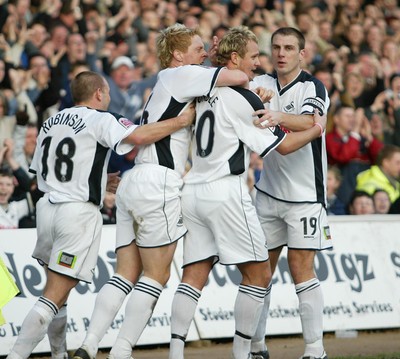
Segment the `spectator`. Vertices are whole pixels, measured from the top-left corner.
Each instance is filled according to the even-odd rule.
[[[347,205],[356,185],[356,177],[359,172],[366,170],[374,163],[383,144],[372,136],[369,122],[361,110],[356,111],[350,106],[343,105],[337,109],[334,118],[334,130],[326,135],[326,140],[328,163],[332,165],[338,165],[342,173],[343,180],[337,194],[340,200]]]
[[[27,92],[30,99],[36,109],[38,116],[38,127],[40,127],[43,121],[58,111],[58,105],[60,98],[61,82],[60,75],[58,72],[56,67],[50,67],[48,61],[44,55],[39,53],[30,57],[29,62],[29,72],[31,75],[28,85]],[[51,111],[51,107],[53,107],[53,111]]]
[[[0,229],[14,229],[18,228],[18,223],[21,218],[29,214],[29,208],[28,203],[26,199],[18,201],[9,201],[12,195],[15,187],[14,182],[14,178],[11,172],[3,170],[0,170]]]
[[[157,79],[156,75],[144,80],[137,78],[135,71],[134,65],[131,59],[125,56],[120,56],[114,60],[111,66],[110,76],[106,76],[110,89],[111,101],[109,109],[112,112],[117,112],[134,121],[134,120],[140,116],[140,111],[144,103],[144,98],[145,90],[153,87]]]
[[[316,68],[314,72],[314,76],[322,82],[326,88],[328,92],[330,100],[330,106],[328,112],[328,117],[327,130],[326,128],[327,133],[332,131],[333,127],[333,116],[337,107],[341,105],[341,94],[344,90],[341,73],[331,69],[327,66],[322,66]]]
[[[11,138],[13,133],[16,122],[15,116],[7,116],[8,110],[8,102],[6,97],[3,92],[3,91],[0,90],[0,151],[3,147],[3,143],[6,138]]]
[[[12,194],[10,198],[8,198],[8,202],[19,202],[23,209],[25,206],[22,200],[26,201],[28,208],[28,214],[22,211],[18,217],[19,222],[17,228],[30,228],[35,227],[36,223],[35,212],[35,206],[30,192],[32,184],[31,180],[27,173],[23,170],[19,164],[15,159],[14,154],[14,143],[12,139],[6,139],[4,142],[4,146],[3,150],[0,150],[0,168],[3,163],[3,168],[8,171],[8,170],[13,171],[11,173],[14,178],[14,186]]]
[[[345,205],[337,196],[337,192],[340,186],[342,179],[341,172],[337,166],[333,165],[328,167],[327,176],[327,211],[328,215],[342,215],[346,214],[346,209]]]
[[[57,65],[61,83],[62,88],[66,91],[67,87],[69,84],[69,74],[73,65],[78,62],[87,62],[91,70],[95,70],[95,63],[96,59],[95,54],[95,46],[90,53],[85,40],[81,34],[77,33],[73,33],[68,35],[66,52],[60,60]]]
[[[400,147],[390,145],[386,145],[380,152],[376,165],[371,166],[371,168],[358,174],[357,177],[357,185],[356,189],[364,191],[371,195],[378,189],[383,189],[389,194],[390,200],[393,203],[400,195],[400,185],[399,181],[400,173]]]
[[[373,112],[380,112],[383,116],[383,127],[385,142],[389,144],[400,146],[400,73],[394,73],[389,80],[390,87],[378,95],[369,109]]]
[[[372,196],[374,204],[375,212],[377,214],[388,214],[391,206],[391,202],[389,196],[389,195],[386,191],[381,189],[377,189],[373,194]]]
[[[362,24],[357,22],[351,22],[347,28],[345,35],[346,45],[350,48],[350,53],[349,55],[351,59],[357,59],[361,52],[368,50],[368,46],[364,40],[365,40],[364,34],[364,30]]]
[[[354,191],[348,206],[348,214],[355,215],[375,214],[375,210],[373,200],[371,195],[366,192],[362,191]]]
[[[370,52],[362,52],[358,57],[359,67],[359,71],[361,75],[365,80],[365,87],[364,91],[362,95],[362,100],[364,104],[363,108],[369,106],[374,102],[376,96],[385,89],[384,80],[384,75],[382,67],[376,55]]]

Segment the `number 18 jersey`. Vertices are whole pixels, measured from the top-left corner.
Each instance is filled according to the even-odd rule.
[[[38,186],[41,191],[49,194],[49,199],[51,203],[72,202],[91,202],[100,205],[104,196],[107,179],[107,167],[111,148],[119,154],[125,154],[132,149],[133,145],[121,143],[122,139],[128,136],[137,126],[121,116],[109,112],[96,110],[81,106],[66,109],[47,119],[43,124],[39,133],[36,147],[30,170],[37,175]]]

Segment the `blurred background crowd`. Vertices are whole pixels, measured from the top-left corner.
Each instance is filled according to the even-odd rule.
[[[111,96],[110,111],[117,112],[134,121],[139,119],[143,106],[155,83],[159,67],[156,54],[155,41],[160,30],[179,21],[190,28],[199,27],[205,44],[210,44],[213,36],[221,37],[229,27],[245,24],[258,36],[260,48],[260,74],[274,72],[270,57],[270,38],[273,31],[282,26],[297,27],[306,36],[306,54],[303,68],[322,81],[328,90],[331,102],[329,111],[326,141],[329,167],[328,176],[328,212],[332,215],[349,214],[400,213],[400,7],[396,0],[363,1],[359,0],[296,1],[269,0],[85,0],[13,0],[0,3],[0,228],[35,227],[35,204],[39,197],[34,176],[27,171],[36,145],[36,136],[43,121],[60,110],[73,105],[69,87],[70,80],[80,71],[91,70],[104,74],[110,86]],[[123,171],[132,167],[136,152],[132,152],[125,156],[112,155],[108,172]],[[105,223],[115,223],[115,203],[113,194],[107,194],[102,212]],[[257,181],[263,161],[254,153],[248,182],[250,192]]]

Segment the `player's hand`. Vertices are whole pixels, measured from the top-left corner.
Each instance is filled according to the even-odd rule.
[[[273,90],[267,89],[263,87],[258,87],[252,90],[261,98],[261,99],[263,103],[269,103],[272,98],[275,94],[275,93]]]
[[[110,192],[115,194],[117,190],[119,184],[121,180],[120,176],[119,178],[120,171],[118,171],[116,172],[107,174],[107,180],[106,191]]]
[[[194,121],[196,114],[194,101],[178,116],[183,122],[185,128],[186,127],[192,125]]]
[[[209,60],[213,67],[218,65],[217,60],[217,54],[219,42],[219,40],[217,36],[213,36],[212,41],[209,48],[208,55]]]
[[[281,113],[277,111],[273,111],[268,109],[261,109],[254,112],[252,116],[256,116],[260,117],[253,122],[257,127],[262,128],[273,127],[279,125],[281,121]]]

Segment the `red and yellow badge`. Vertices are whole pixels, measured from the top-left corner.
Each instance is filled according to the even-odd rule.
[[[60,252],[57,259],[57,264],[58,264],[65,267],[72,268],[70,269],[74,268],[75,263],[77,258],[76,257],[75,255],[72,255],[65,252]]]

